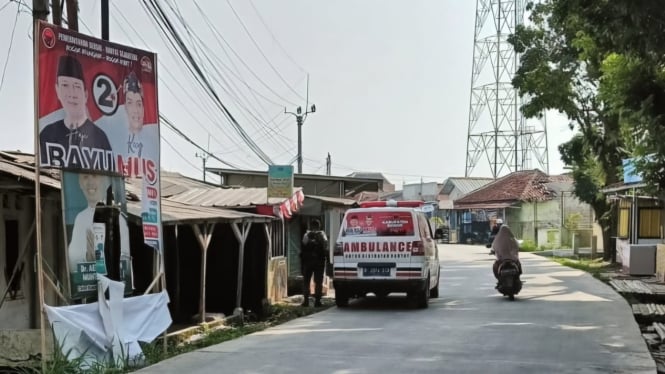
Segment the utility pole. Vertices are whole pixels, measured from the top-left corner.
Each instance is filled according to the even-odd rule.
[[[306,108],[306,110],[303,114],[301,106],[297,108],[295,113],[286,111],[285,109],[284,113],[293,115],[296,117],[298,129],[298,152],[297,156],[298,166],[298,173],[302,175],[302,166],[303,162],[302,155],[302,127],[306,118],[307,114],[315,113],[316,109],[315,105],[313,103],[310,108]]]
[[[101,17],[102,39],[108,41],[109,39],[109,0],[101,0]]]
[[[42,224],[40,166],[38,122],[39,113],[38,98],[40,85],[39,84],[38,27],[40,20],[46,20],[49,13],[49,5],[47,0],[33,0],[32,6],[33,10],[33,32],[32,37],[33,43],[33,82],[35,93],[34,109],[35,147],[35,224],[36,265],[38,297],[39,301],[39,317],[41,362],[42,372],[46,372],[46,328],[47,322],[45,316],[44,304],[45,296],[43,269],[42,236]]]
[[[329,176],[331,175],[331,156],[329,152],[326,159],[326,175]]]
[[[194,157],[198,157],[202,159],[203,169],[203,180],[205,183],[206,179],[206,164],[207,160],[210,156],[209,149],[210,138],[210,134],[209,133],[208,140],[208,149],[207,147],[208,152],[203,153],[199,153],[197,152]]]
[[[298,153],[297,157],[298,165],[298,173],[302,175],[302,166],[303,162],[302,155],[302,126],[308,114],[315,113],[316,109],[315,105],[313,104],[309,107],[308,99],[309,83],[309,73],[307,76],[307,100],[304,113],[302,113],[302,109],[300,106],[296,109],[296,113],[288,112],[285,107],[284,113],[293,115],[296,117],[298,130]]]
[[[57,26],[61,26],[62,22],[62,12],[63,10],[62,5],[63,5],[60,1],[56,1],[52,6],[52,14],[53,24]]]
[[[78,23],[78,0],[66,0],[67,20],[69,29],[75,31],[79,32]]]

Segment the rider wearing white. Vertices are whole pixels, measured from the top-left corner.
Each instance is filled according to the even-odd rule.
[[[520,275],[522,272],[521,265],[519,261],[519,245],[513,233],[507,225],[502,225],[492,243],[492,248],[495,253],[497,259],[493,266],[494,275],[498,280],[498,274],[499,266],[503,261],[508,260],[514,261],[518,264]]]

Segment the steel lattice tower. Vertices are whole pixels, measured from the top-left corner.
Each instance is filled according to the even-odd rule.
[[[511,81],[519,65],[519,56],[508,41],[508,37],[515,32],[517,26],[524,22],[526,0],[477,0],[472,73],[465,175],[469,178],[483,155],[487,156],[492,177],[497,178],[505,172],[510,172],[529,169],[536,167],[547,173],[549,169],[546,125],[544,114],[541,120],[525,120],[520,110],[523,101],[519,96]],[[538,165],[532,165],[532,158],[536,160]]]

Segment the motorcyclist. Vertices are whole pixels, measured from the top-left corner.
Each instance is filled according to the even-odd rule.
[[[500,264],[504,261],[511,260],[517,263],[519,274],[522,274],[522,268],[519,259],[519,245],[513,233],[507,225],[502,225],[492,243],[492,248],[494,251],[497,258],[493,266],[493,271],[496,278],[499,279],[498,273]]]

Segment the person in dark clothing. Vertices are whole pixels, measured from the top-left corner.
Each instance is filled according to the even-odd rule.
[[[310,229],[305,234],[302,241],[300,256],[303,279],[303,292],[304,300],[301,306],[309,306],[310,286],[311,277],[314,276],[315,288],[315,307],[321,306],[321,302],[323,281],[324,270],[329,257],[328,248],[328,240],[325,233],[321,230],[321,226],[319,220],[313,220],[310,225]]]
[[[63,108],[65,114],[64,119],[56,121],[45,126],[41,131],[39,136],[40,146],[40,165],[50,167],[77,168],[110,171],[115,171],[115,163],[110,143],[105,133],[88,118],[87,104],[88,94],[85,84],[83,69],[80,63],[74,56],[66,55],[60,57],[55,87],[56,94]]]
[[[490,235],[487,247],[491,249],[489,254],[494,256],[495,252],[495,251],[492,245],[494,240],[500,229],[503,224],[503,220],[499,218],[499,219],[496,220],[495,225],[492,229]]]

